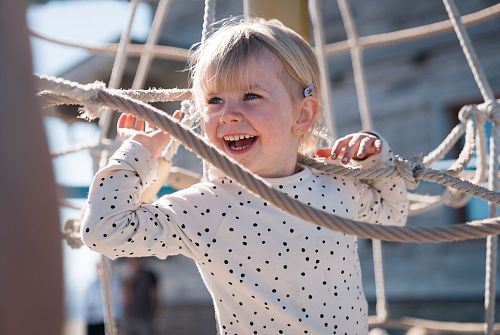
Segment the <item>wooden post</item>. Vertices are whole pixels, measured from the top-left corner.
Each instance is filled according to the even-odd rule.
[[[35,334],[61,334],[63,322],[63,294],[61,238],[57,196],[51,163],[39,108],[35,101],[29,42],[25,21],[26,13],[25,1],[9,0],[1,0],[0,5],[0,210],[1,215],[0,232],[0,334],[30,335]]]
[[[271,1],[267,0],[244,0],[244,16],[255,16],[269,19],[276,18],[285,24],[285,25],[299,33],[306,41],[310,41],[310,24],[309,20],[307,0],[275,0]]]

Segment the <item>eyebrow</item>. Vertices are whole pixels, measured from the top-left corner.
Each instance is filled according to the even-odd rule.
[[[259,83],[252,83],[246,87],[246,89],[251,90],[262,90],[267,92],[271,90],[265,86],[264,86]]]
[[[245,90],[250,90],[248,91],[257,90],[269,91],[266,87],[258,83],[252,83],[247,86],[245,85],[241,85],[241,87],[237,89]],[[205,95],[208,96],[214,96],[218,95],[218,92],[205,92]]]

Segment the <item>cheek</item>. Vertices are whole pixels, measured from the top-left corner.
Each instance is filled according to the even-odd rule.
[[[217,131],[217,125],[218,123],[213,117],[211,118],[205,115],[203,118],[202,123],[202,127],[203,131],[207,137],[210,142],[216,145],[218,144],[217,141],[217,135],[216,137]]]

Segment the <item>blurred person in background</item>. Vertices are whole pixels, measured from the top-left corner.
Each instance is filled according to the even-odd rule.
[[[96,275],[94,279],[87,288],[85,296],[85,310],[86,332],[87,335],[105,335],[105,329],[104,306],[101,281],[100,280],[101,265],[98,261],[96,265]],[[112,277],[111,282],[111,294],[112,298],[114,318],[118,326],[122,315],[122,302],[123,304],[122,291],[119,282],[115,277]]]
[[[158,280],[156,274],[144,267],[144,261],[140,258],[127,258],[130,273],[124,280],[123,290],[124,304],[124,318],[120,328],[122,335],[155,335],[155,318],[158,308]]]

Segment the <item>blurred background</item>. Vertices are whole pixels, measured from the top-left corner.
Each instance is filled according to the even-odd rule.
[[[363,50],[363,60],[374,129],[387,139],[396,153],[408,157],[427,153],[434,149],[458,122],[458,112],[463,105],[482,102],[482,100],[455,34],[451,31],[426,38]],[[484,321],[485,241],[478,240],[449,244],[383,244],[386,295],[390,317],[411,316],[441,320],[480,322]],[[82,49],[50,42],[40,36],[86,44],[101,45],[118,42],[130,10],[130,1],[92,0],[30,1],[26,15],[28,26],[33,33],[30,39],[34,71],[83,83],[99,80],[108,84],[114,60],[114,54],[94,54]],[[214,334],[216,330],[210,295],[205,288],[193,262],[180,255],[163,261],[147,258],[142,266],[155,273],[158,311],[156,321],[160,334]],[[359,36],[365,36],[396,31],[446,20],[448,16],[440,0],[413,1],[409,0],[350,0],[350,5]],[[72,249],[63,243],[64,273],[67,334],[84,334],[89,296],[88,290],[96,276],[96,264],[100,257],[86,248]],[[337,133],[341,135],[362,129],[350,56],[347,50],[328,55],[326,77],[330,84],[332,97],[330,105],[335,114]],[[77,106],[62,106],[43,109],[43,120],[50,150],[54,152],[79,144],[97,144],[100,136],[97,123],[90,123],[77,118]],[[171,0],[160,33],[158,44],[187,49],[201,40],[204,5],[203,0]],[[83,205],[94,170],[91,153],[84,151],[53,159],[56,181],[71,204],[76,207]],[[468,31],[496,97],[500,94],[500,14],[482,23],[469,26]],[[488,216],[486,203],[473,199],[463,208],[439,207],[429,212],[409,219],[408,225],[415,227],[455,224]],[[144,87],[187,88],[185,61],[155,58],[152,62]],[[339,8],[335,1],[319,1],[326,45],[347,40]],[[146,40],[159,2],[150,0],[140,2],[135,14],[130,43],[143,44]],[[363,269],[365,291],[373,315],[375,295],[371,241],[359,240],[359,252]],[[216,20],[243,14],[243,1],[219,0],[216,6]],[[477,12],[500,2],[495,0],[455,0],[461,15]],[[132,269],[126,262],[118,260],[112,263],[118,295],[123,294],[126,279]],[[201,173],[201,161],[182,148],[175,158],[174,164]],[[120,88],[131,88],[139,57],[130,56],[127,60]],[[80,210],[62,207],[60,225],[71,219],[79,220]],[[443,187],[423,183],[417,191],[428,194],[441,194]],[[169,113],[178,108],[178,103],[157,104]],[[460,143],[446,158],[456,158],[461,148]],[[117,299],[117,319],[121,316],[123,300]]]

